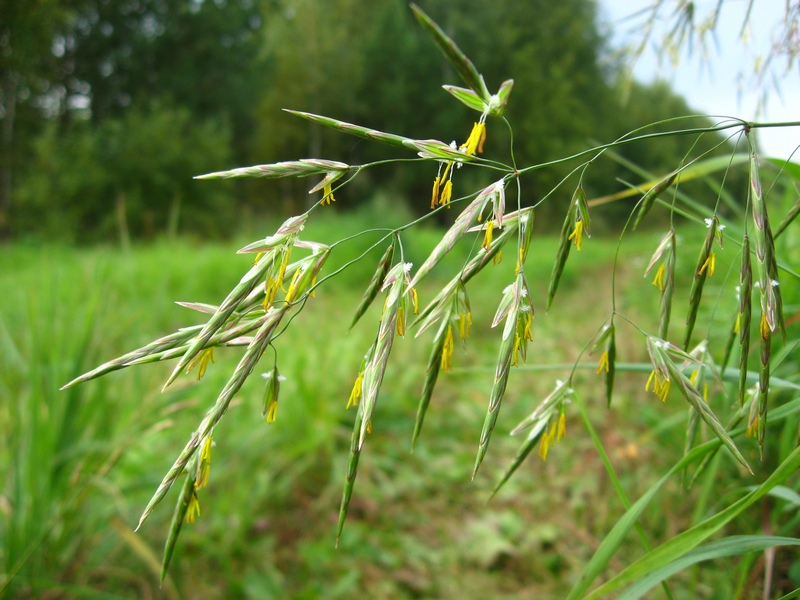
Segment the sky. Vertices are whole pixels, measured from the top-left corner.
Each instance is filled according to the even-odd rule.
[[[676,92],[685,97],[691,107],[705,114],[731,116],[762,122],[800,121],[800,63],[787,72],[785,59],[778,58],[773,71],[780,81],[778,92],[773,86],[760,84],[754,73],[757,58],[767,54],[782,24],[787,0],[755,0],[745,35],[741,35],[749,0],[724,0],[715,32],[707,36],[705,49],[695,42],[691,55],[684,49],[676,66],[667,58],[659,58],[654,42],[661,40],[675,24],[674,13],[678,0],[665,0],[650,43],[634,67],[634,76],[643,83],[659,78],[668,81]],[[647,13],[640,12],[652,5],[654,0],[599,0],[602,20],[611,28],[613,46],[621,47],[628,43],[638,44],[641,40]],[[800,127],[768,128],[759,132],[760,147],[765,154],[787,159],[800,144]],[[696,0],[695,23],[703,23],[716,8],[719,0]],[[768,90],[766,103],[760,103],[764,90]]]

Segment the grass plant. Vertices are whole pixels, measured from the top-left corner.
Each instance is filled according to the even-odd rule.
[[[558,161],[575,165],[570,178],[528,206],[525,175],[549,165],[516,165],[512,124],[502,117],[514,85],[509,79],[492,95],[471,60],[418,7],[412,9],[467,87],[444,87],[453,97],[479,113],[463,145],[409,138],[307,113],[292,114],[341,132],[392,146],[432,175],[431,212],[420,218],[351,223],[335,213],[335,192],[374,164],[356,165],[316,158],[221,171],[201,177],[318,177],[310,192],[320,197],[308,211],[279,223],[273,234],[241,246],[239,260],[224,261],[219,247],[169,244],[125,253],[77,253],[19,248],[3,259],[10,273],[2,315],[6,440],[2,463],[8,484],[4,497],[4,592],[24,598],[53,590],[68,595],[96,590],[151,590],[165,578],[165,594],[318,597],[448,597],[469,590],[473,597],[640,597],[659,584],[665,597],[752,597],[756,587],[791,595],[799,584],[796,562],[774,548],[796,546],[799,388],[793,352],[798,342],[795,207],[791,197],[797,164],[786,162],[767,172],[751,133],[763,125],[725,118],[706,126],[676,118],[671,132],[649,133],[647,128]],[[618,240],[599,241],[591,218],[608,199],[588,199],[582,177],[608,151],[641,138],[724,133],[736,142],[727,161],[690,153],[674,171],[630,186],[638,200]],[[727,175],[737,164],[746,168],[751,182],[738,218],[720,184],[708,204],[683,193],[688,179]],[[549,239],[535,229],[536,206],[561,201],[566,212],[560,235]],[[497,127],[511,131],[508,157],[481,158],[483,141]],[[498,179],[478,191],[459,190],[459,169],[483,169]],[[695,565],[738,558],[735,581],[726,566],[707,574]],[[188,301],[168,312],[153,311],[178,292]],[[446,231],[424,226],[433,216],[451,213]],[[657,211],[664,215],[661,230],[645,231]],[[762,552],[762,575],[753,575],[754,552]],[[141,568],[115,568],[128,554]],[[134,536],[131,511],[143,504]],[[159,504],[171,493],[171,517]],[[161,559],[155,549],[157,539],[167,539]],[[342,484],[338,513],[331,508]]]

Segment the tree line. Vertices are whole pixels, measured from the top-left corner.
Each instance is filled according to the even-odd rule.
[[[369,4],[343,0],[0,0],[0,231],[5,238],[51,238],[85,242],[105,240],[121,234],[145,238],[180,233],[219,237],[231,233],[244,216],[300,210],[307,201],[307,182],[205,182],[192,180],[193,175],[239,166],[305,158],[328,158],[354,164],[398,156],[391,150],[324,129],[281,112],[282,107],[317,113],[411,137],[464,141],[475,116],[440,89],[443,83],[459,84],[456,76],[412,19],[406,0],[383,0]],[[516,158],[519,164],[543,163],[587,148],[591,140],[609,141],[644,124],[692,112],[665,84],[631,84],[623,95],[622,67],[615,59],[594,0],[529,0],[423,0],[418,3],[456,40],[486,76],[491,90],[510,77],[516,81],[506,117],[514,124]],[[338,207],[351,208],[369,200],[379,186],[418,212],[426,210],[433,174],[400,163],[368,170],[337,196]],[[619,151],[648,170],[663,171],[677,165],[694,140],[671,138],[669,144],[649,142],[624,147]],[[614,178],[626,173],[617,163],[606,161],[589,170],[583,184],[590,196],[620,189]],[[568,175],[569,165],[537,171],[525,188],[534,192],[522,202],[531,205]],[[509,135],[502,121],[490,121],[485,155],[508,152]],[[557,203],[543,206],[542,218],[562,219]]]

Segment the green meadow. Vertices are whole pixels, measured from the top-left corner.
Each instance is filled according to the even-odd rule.
[[[625,509],[615,485],[634,501],[683,456],[688,412],[685,401],[675,393],[664,403],[643,388],[650,368],[640,333],[624,325],[617,334],[620,368],[613,404],[607,408],[602,379],[594,370],[599,356],[587,351],[609,311],[617,236],[596,234],[568,262],[555,305],[546,313],[543,305],[558,239],[535,234],[527,270],[535,306],[534,337],[526,360],[512,374],[501,416],[484,465],[473,482],[470,477],[497,356],[499,331],[489,326],[502,290],[513,277],[512,258],[480,274],[470,286],[474,330],[465,347],[455,349],[452,372],[441,376],[419,439],[411,452],[411,435],[431,341],[427,332],[415,339],[413,329],[395,344],[339,547],[333,547],[354,413],[344,407],[380,314],[374,306],[351,331],[348,326],[381,248],[324,282],[275,345],[283,381],[275,424],[262,418],[264,383],[257,375],[248,380],[215,431],[210,483],[201,495],[197,522],[184,526],[166,582],[159,584],[161,555],[177,490],[172,491],[138,532],[132,531],[156,486],[234,368],[240,349],[219,349],[202,382],[191,373],[160,393],[172,365],[159,363],[123,370],[60,392],[60,386],[97,365],[199,319],[174,301],[220,302],[253,260],[235,250],[274,229],[275,223],[251,224],[252,236],[228,242],[161,241],[128,249],[15,244],[0,253],[1,424],[0,471],[6,486],[0,500],[6,595],[15,598],[446,598],[563,598]],[[604,571],[606,579],[652,547],[697,523],[760,479],[792,449],[799,419],[791,415],[771,429],[771,456],[759,463],[757,444],[741,435],[736,442],[757,472],[753,479],[725,453],[718,453],[691,490],[675,475],[659,491],[640,518],[640,534],[629,534]],[[576,401],[567,413],[567,434],[543,460],[533,452],[495,498],[488,498],[521,443],[507,434],[567,375],[577,358]],[[624,238],[625,261],[617,266],[618,309],[644,328],[657,329],[659,293],[642,274],[661,233],[645,232]],[[714,598],[753,597],[750,573],[759,554],[750,554],[733,562],[713,561],[669,580],[674,597]],[[724,335],[736,305],[732,291],[737,249],[734,243],[719,253],[717,273],[706,289],[713,312],[702,313],[700,324]],[[302,237],[330,243],[367,229],[376,211],[391,215],[391,207],[378,205],[361,213],[340,213],[331,208],[310,223]],[[465,260],[469,249],[458,246],[419,291],[423,306]],[[405,260],[420,264],[442,233],[423,227],[404,234]],[[349,263],[379,238],[369,233],[336,247],[321,276]],[[728,535],[760,528],[777,501],[742,512],[725,530]],[[688,258],[679,269],[674,320],[681,327],[694,258]],[[784,503],[771,525],[776,536],[797,524],[797,504]],[[704,233],[701,227],[686,227],[680,250],[693,257]],[[785,578],[799,570],[790,553],[777,553]],[[715,407],[724,421],[733,409],[715,392]],[[612,464],[617,476],[609,477],[603,459]]]

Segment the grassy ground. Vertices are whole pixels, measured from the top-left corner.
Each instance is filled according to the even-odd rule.
[[[0,255],[0,334],[3,440],[0,467],[6,490],[0,497],[4,544],[1,554],[11,597],[184,598],[562,598],[623,510],[577,411],[568,415],[568,434],[544,463],[534,454],[494,500],[485,503],[500,474],[516,453],[518,441],[506,435],[566,373],[541,367],[575,360],[610,313],[610,285],[616,241],[593,239],[571,257],[554,308],[546,315],[543,306],[556,239],[536,239],[528,271],[538,312],[527,366],[514,373],[486,461],[474,482],[469,480],[496,359],[498,333],[488,327],[503,288],[513,277],[510,259],[476,281],[470,291],[476,326],[466,349],[455,353],[454,371],[440,380],[420,441],[410,454],[410,439],[430,341],[407,336],[395,345],[339,549],[333,545],[353,415],[344,406],[377,322],[375,308],[349,333],[346,328],[379,253],[326,284],[276,343],[283,383],[277,423],[268,426],[261,417],[263,382],[255,377],[246,385],[217,429],[210,486],[201,495],[202,514],[195,525],[185,525],[168,581],[159,589],[158,570],[174,497],[170,496],[136,535],[131,530],[150,495],[236,364],[236,351],[220,352],[201,384],[188,377],[159,394],[171,365],[152,365],[126,370],[60,393],[57,388],[85,370],[193,321],[194,315],[171,303],[177,299],[217,303],[247,268],[249,259],[234,255],[235,244],[160,243],[122,253],[113,248],[6,247]],[[646,374],[621,373],[614,406],[607,410],[598,377],[588,368],[576,377],[579,401],[586,407],[629,497],[636,498],[682,454],[687,407],[676,396],[664,404],[643,390]],[[677,480],[669,484],[641,520],[652,545],[682,530],[738,485],[739,470],[726,458],[717,462],[715,478],[687,492]],[[625,243],[625,261],[618,269],[622,311],[647,329],[657,330],[657,290],[641,277],[659,234],[642,234]],[[676,597],[729,598],[736,583],[723,563],[675,577]],[[720,275],[706,293],[721,300],[716,312],[701,314],[701,323],[726,326],[734,307],[722,285],[726,264],[736,257],[732,248],[717,267]],[[337,240],[364,225],[350,218],[334,217],[304,233],[309,239]],[[436,231],[424,231],[405,239],[406,259],[418,265],[436,239]],[[632,328],[622,328],[620,361],[645,361],[644,344]],[[616,572],[642,552],[641,541],[631,538],[610,566]],[[358,241],[336,250],[330,268],[357,256],[364,244]],[[677,296],[674,323],[682,324],[685,294]],[[421,292],[423,302],[435,292],[436,277]],[[693,262],[695,239],[689,235],[686,263]],[[456,253],[450,265],[462,264],[465,255]],[[685,289],[692,265],[680,274]],[[753,444],[743,450],[754,458]]]

